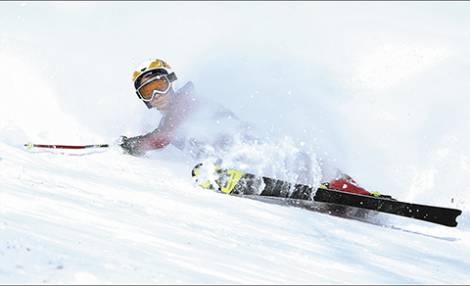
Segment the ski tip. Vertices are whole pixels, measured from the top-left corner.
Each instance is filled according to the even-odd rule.
[[[198,164],[194,167],[193,168],[191,172],[192,176],[192,177],[196,177],[200,175],[200,168],[201,168],[203,164],[201,163]]]
[[[453,221],[451,226],[454,227],[456,227],[458,225],[457,218],[462,214],[462,210],[456,209],[454,221]]]

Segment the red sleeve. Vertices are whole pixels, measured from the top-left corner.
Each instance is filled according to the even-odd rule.
[[[140,148],[142,151],[146,151],[164,148],[165,147],[170,144],[178,127],[182,121],[183,117],[177,113],[177,110],[172,110],[174,111],[164,115],[160,122],[158,128],[151,132],[143,136]]]
[[[143,151],[153,150],[163,148],[170,144],[173,141],[176,131],[186,118],[192,109],[194,103],[190,96],[192,89],[192,84],[188,84],[182,89],[184,89],[181,95],[180,93],[175,94],[175,98],[169,111],[164,114],[157,129],[143,136],[139,148]]]
[[[166,134],[159,132],[153,132],[148,134],[144,137],[144,138],[141,144],[141,150],[146,151],[158,149],[162,148],[166,146],[171,143],[171,138]]]

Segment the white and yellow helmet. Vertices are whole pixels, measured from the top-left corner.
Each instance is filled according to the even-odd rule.
[[[133,72],[132,76],[132,80],[134,84],[135,88],[139,82],[138,82],[141,77],[145,74],[151,71],[157,70],[161,70],[165,72],[169,77],[171,81],[172,81],[176,80],[176,76],[172,70],[170,65],[164,61],[160,59],[153,59],[145,62],[138,67],[138,69]],[[171,80],[172,78],[173,76],[173,80]]]
[[[133,72],[132,77],[133,84],[135,89],[138,89],[140,84],[140,79],[146,74],[153,71],[161,71],[161,73],[166,74],[170,83],[176,80],[177,78],[175,74],[172,70],[170,65],[164,61],[160,59],[152,59],[147,61],[142,64]],[[147,107],[151,108],[150,103],[146,102]]]

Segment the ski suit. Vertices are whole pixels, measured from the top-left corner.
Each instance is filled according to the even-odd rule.
[[[187,153],[196,159],[201,159],[205,156],[215,155],[219,152],[229,147],[233,141],[234,134],[241,136],[245,141],[250,139],[249,132],[250,128],[249,124],[238,119],[231,111],[212,101],[196,96],[192,82],[188,82],[172,96],[169,108],[162,112],[162,118],[157,128],[153,131],[140,137],[140,139],[135,147],[140,153],[144,153],[148,151],[163,148],[170,144]]]
[[[168,109],[162,112],[163,117],[155,130],[142,136],[137,136],[139,140],[134,148],[140,153],[163,148],[170,144],[183,151],[199,161],[209,157],[220,157],[228,154],[222,153],[235,145],[233,140],[238,140],[249,144],[261,141],[253,134],[253,128],[249,123],[241,121],[231,111],[212,101],[196,96],[193,83],[189,81],[171,97],[170,105]],[[343,191],[367,195],[371,194],[356,184],[349,176],[339,173],[338,178],[328,179],[329,187]],[[302,152],[294,153],[294,155],[296,179],[306,180],[302,183],[310,183],[312,164],[309,157]]]

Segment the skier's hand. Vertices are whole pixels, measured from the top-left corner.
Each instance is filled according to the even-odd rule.
[[[119,139],[119,143],[118,143],[125,153],[135,156],[140,156],[144,155],[145,152],[144,152],[140,149],[142,140],[142,136],[138,136],[129,138],[126,136],[121,136]]]

